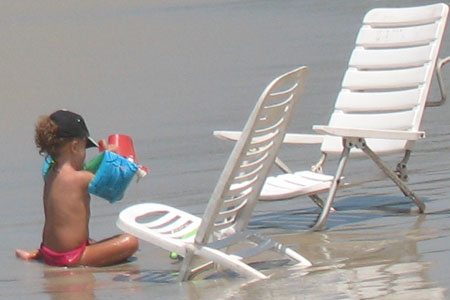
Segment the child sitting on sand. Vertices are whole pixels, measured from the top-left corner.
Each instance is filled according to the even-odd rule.
[[[88,190],[89,184],[94,177],[93,173],[83,170],[86,153],[86,148],[98,146],[96,142],[90,137],[83,118],[79,115],[66,110],[59,110],[49,116],[41,117],[36,125],[35,141],[40,153],[50,155],[55,162],[45,177],[43,197],[45,217],[45,224],[43,230],[42,243],[40,249],[31,251],[16,250],[16,255],[23,259],[43,259],[46,264],[57,266],[105,266],[123,262],[136,252],[138,247],[138,240],[133,236],[126,234],[115,236],[99,242],[94,242],[89,239],[90,197]],[[107,150],[114,151],[110,145]]]

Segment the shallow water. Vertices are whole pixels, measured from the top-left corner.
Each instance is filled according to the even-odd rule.
[[[450,227],[448,204],[450,171],[448,157],[450,129],[448,119],[449,105],[427,110],[423,124],[428,138],[418,144],[409,164],[411,187],[426,200],[427,213],[420,215],[405,213],[412,205],[389,182],[384,181],[339,191],[336,206],[339,212],[331,215],[326,231],[318,233],[307,232],[318,211],[307,198],[274,203],[259,203],[250,225],[295,248],[314,263],[314,267],[306,271],[297,270],[288,265],[265,265],[273,275],[270,280],[253,282],[231,275],[179,284],[174,281],[173,273],[177,268],[163,250],[143,243],[133,262],[108,268],[57,269],[34,262],[25,263],[13,257],[15,248],[33,248],[39,245],[43,217],[41,201],[42,183],[40,168],[42,160],[33,144],[33,125],[39,115],[61,108],[66,108],[82,113],[93,136],[100,139],[118,131],[133,136],[140,163],[151,167],[151,175],[129,188],[125,199],[113,205],[96,198],[92,200],[91,236],[97,239],[120,233],[115,224],[118,211],[132,204],[146,201],[167,203],[200,215],[231,149],[232,144],[214,139],[211,134],[214,129],[241,129],[262,89],[273,78],[300,65],[309,65],[311,74],[290,131],[311,133],[311,124],[325,124],[337,94],[342,76],[364,13],[372,7],[418,5],[435,1],[304,0],[300,1],[150,1],[134,0],[112,3],[108,1],[71,1],[58,3],[45,1],[1,1],[0,6],[0,101],[2,105],[0,122],[4,141],[0,172],[0,234],[3,240],[0,246],[0,299],[146,299],[150,298],[197,299],[435,299],[449,299]],[[294,168],[307,168],[319,158],[316,148],[284,147],[280,156]],[[442,50],[444,56],[450,52],[450,39],[446,38]],[[354,174],[363,174],[365,169],[353,169]],[[432,97],[439,97],[434,87]]]

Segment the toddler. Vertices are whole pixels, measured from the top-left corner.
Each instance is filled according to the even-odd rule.
[[[45,218],[45,222],[42,235],[42,243],[40,249],[30,251],[16,250],[16,255],[23,259],[43,259],[46,264],[57,266],[105,266],[123,262],[135,253],[138,247],[138,239],[126,233],[97,242],[89,240],[90,197],[88,190],[89,184],[94,177],[93,173],[83,170],[86,153],[86,148],[97,147],[97,143],[90,137],[89,132],[83,119],[80,115],[66,110],[59,110],[48,116],[41,117],[36,124],[35,135],[35,141],[40,153],[50,155],[54,162],[45,176],[43,199]],[[111,146],[107,145],[107,150],[114,151]]]

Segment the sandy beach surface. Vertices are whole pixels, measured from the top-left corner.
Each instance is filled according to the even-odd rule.
[[[160,202],[201,215],[232,147],[231,143],[215,139],[211,131],[219,129],[240,130],[264,87],[276,76],[302,65],[310,66],[310,77],[289,132],[312,133],[312,124],[327,124],[363,16],[371,8],[429,4],[435,1],[389,0],[209,1],[204,0],[130,1],[24,1],[2,0],[0,4],[0,120],[3,155],[0,164],[0,299],[408,299],[448,299],[450,258],[450,167],[449,156],[450,140],[449,103],[441,107],[427,109],[423,123],[427,138],[417,144],[409,163],[409,184],[427,205],[426,214],[406,213],[413,205],[387,180],[338,191],[336,206],[338,212],[330,216],[327,230],[315,233],[307,231],[319,211],[307,197],[274,203],[258,203],[250,227],[270,235],[297,250],[313,262],[314,266],[305,272],[288,265],[265,265],[272,275],[269,280],[252,282],[237,276],[218,276],[209,279],[178,283],[173,278],[178,267],[165,251],[143,242],[132,262],[107,268],[55,268],[36,262],[24,262],[14,257],[15,248],[32,249],[40,246],[43,221],[41,164],[43,160],[33,143],[34,123],[39,116],[64,107],[83,115],[93,136],[98,140],[116,132],[133,136],[139,162],[151,168],[151,173],[138,183],[133,182],[123,200],[112,205],[101,199],[92,197],[91,237],[98,240],[121,232],[114,226],[118,214],[124,207],[143,202]],[[285,146],[279,155],[294,169],[307,169],[319,159],[319,148]],[[446,33],[441,52],[442,56],[450,55],[450,35]],[[366,168],[348,166],[347,171],[353,174],[364,174]],[[430,97],[440,98],[435,82]],[[450,71],[445,69],[446,82],[450,87]],[[96,150],[88,150],[88,157],[94,157]]]

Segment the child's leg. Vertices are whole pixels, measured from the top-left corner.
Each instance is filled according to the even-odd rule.
[[[26,260],[34,259],[38,259],[39,257],[39,249],[34,250],[30,251],[20,250],[22,249],[16,249],[16,256],[19,258]]]
[[[138,239],[128,234],[122,234],[87,246],[80,259],[75,265],[86,266],[107,266],[123,262],[135,253],[138,248]]]

